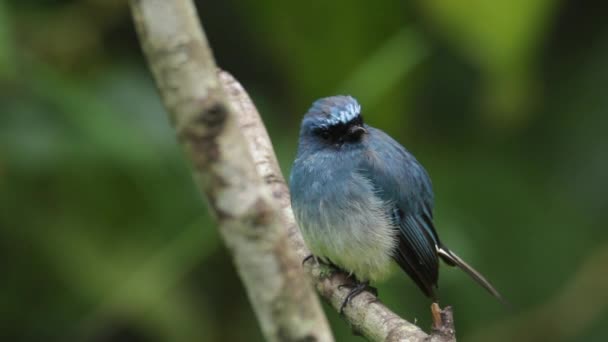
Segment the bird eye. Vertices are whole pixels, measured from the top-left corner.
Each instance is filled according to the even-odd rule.
[[[322,139],[327,140],[330,138],[330,133],[328,129],[320,129],[317,133]]]

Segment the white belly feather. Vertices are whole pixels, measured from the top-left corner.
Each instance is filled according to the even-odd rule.
[[[396,230],[387,214],[387,204],[382,201],[374,191],[370,181],[357,173],[352,173],[351,178],[343,181],[343,185],[336,188],[334,192],[318,191],[315,187],[324,186],[319,184],[311,184],[311,190],[319,196],[306,196],[306,203],[294,203],[294,211],[302,233],[307,244],[315,256],[328,259],[333,263],[348,272],[355,274],[359,280],[378,280],[388,275],[392,258],[391,256],[396,247]]]

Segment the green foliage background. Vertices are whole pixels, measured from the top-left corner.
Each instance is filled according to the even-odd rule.
[[[218,0],[198,2],[201,17],[220,66],[234,74],[252,95],[268,127],[285,174],[295,153],[299,120],[314,98],[348,92],[360,99],[367,122],[388,132],[414,152],[433,178],[436,195],[436,223],[444,242],[488,276],[513,304],[513,309],[504,308],[457,270],[442,268],[440,287],[443,303],[455,306],[458,335],[462,341],[607,341],[608,185],[608,23],[605,19],[606,5],[601,1],[553,0],[485,1],[481,0],[345,1]],[[193,182],[166,118],[140,50],[125,0],[11,0],[0,2],[0,339],[4,341],[258,341],[262,338],[240,282]],[[381,298],[403,317],[429,327],[429,303],[406,276],[398,272],[390,281],[378,285]],[[332,310],[327,310],[338,341],[359,340]]]

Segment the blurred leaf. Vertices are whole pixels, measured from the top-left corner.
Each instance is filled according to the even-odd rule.
[[[604,271],[608,262],[608,245],[599,245],[596,250],[591,251],[580,267],[557,294],[544,303],[524,312],[519,313],[516,317],[488,326],[482,327],[472,336],[468,336],[467,341],[483,342],[488,341],[504,342],[515,341],[527,342],[544,341],[570,341],[575,340],[598,321],[604,320],[608,311],[608,295],[605,290],[608,286],[608,277],[605,276]]]
[[[176,340],[187,341],[186,336],[202,338],[204,330],[209,334],[212,328],[203,324],[211,319],[196,319],[184,294],[173,291],[195,265],[202,262],[216,251],[219,246],[217,232],[209,227],[209,223],[206,217],[195,221],[177,233],[175,237],[164,246],[156,250],[136,251],[115,251],[112,255],[102,249],[84,232],[56,235],[52,241],[41,237],[40,243],[47,251],[55,266],[65,279],[69,279],[72,290],[90,301],[97,302],[90,313],[74,326],[79,330],[78,335],[90,336],[103,327],[109,317],[130,317],[162,330],[165,336],[183,336]],[[212,315],[199,307],[197,315]]]
[[[528,64],[538,48],[538,41],[542,38],[557,0],[520,0],[499,2],[480,0],[425,0],[418,3],[437,25],[438,29],[461,48],[466,54],[489,72],[504,72],[517,70]]]
[[[486,107],[486,113],[489,119],[499,125],[509,126],[520,123],[528,113],[531,97],[529,93],[534,90],[534,66],[541,41],[550,23],[552,13],[558,2],[557,0],[526,0],[504,1],[469,0],[424,0],[417,2],[431,20],[436,24],[436,28],[465,54],[472,61],[484,72],[487,89],[486,98],[482,102]]]
[[[428,55],[428,50],[421,38],[411,28],[402,28],[382,45],[375,50],[359,67],[355,68],[351,75],[336,90],[335,94],[349,93],[357,97],[360,102],[364,103],[368,106],[373,106],[377,103],[381,96],[387,94],[389,90],[394,88],[402,78],[406,75]],[[391,66],[390,72],[387,72],[387,66]]]
[[[289,2],[274,0],[261,2],[248,0],[246,9],[252,13],[247,18],[258,35],[261,42],[273,51],[273,62],[280,67],[283,75],[290,80],[289,86],[293,89],[299,103],[308,105],[314,98],[328,95],[360,65],[364,64],[371,51],[376,51],[404,25],[403,17],[404,5],[401,1],[367,2],[358,2],[356,6],[349,0],[301,2]],[[375,67],[374,72],[385,73],[393,73],[391,64],[379,70]],[[352,89],[341,89],[351,93]]]
[[[27,63],[26,81],[34,95],[58,109],[63,118],[80,134],[83,142],[91,142],[95,147],[97,157],[115,158],[123,162],[136,162],[145,163],[157,159],[161,150],[150,148],[150,143],[154,141],[155,135],[147,134],[145,123],[151,119],[139,121],[133,119],[133,114],[121,110],[108,104],[108,102],[95,95],[92,88],[83,87],[82,83],[74,80],[41,63],[31,59]],[[147,113],[150,118],[159,119],[167,123],[165,133],[169,134],[168,122],[158,106],[158,111]],[[177,148],[176,143],[172,142],[163,146],[155,146],[166,148],[174,152]],[[159,101],[156,97],[153,101]],[[168,142],[165,138],[164,142]]]
[[[0,4],[0,80],[13,76],[16,70],[16,65],[14,62],[14,52],[15,54],[11,33],[11,17],[6,2],[2,1]]]

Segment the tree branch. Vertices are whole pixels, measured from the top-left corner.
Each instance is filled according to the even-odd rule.
[[[218,71],[191,0],[131,0],[131,7],[140,39],[160,92],[178,136],[194,167],[193,173],[218,220],[221,234],[233,257],[266,338],[272,341],[284,340],[333,341],[328,325],[317,300],[304,278],[300,261],[309,254],[295,222],[290,206],[289,193],[279,167],[267,132],[255,107],[242,86],[227,73]],[[441,312],[443,324],[428,335],[415,325],[397,316],[367,291],[358,296],[345,308],[344,315],[355,331],[372,341],[455,341],[452,314],[449,308]],[[348,293],[348,289],[339,286],[352,282],[344,274],[328,267],[308,262],[305,267],[319,292],[337,310]]]
[[[279,209],[269,189],[257,173],[247,139],[243,136],[237,120],[241,115],[229,101],[219,81],[216,65],[199,23],[193,3],[189,0],[131,0],[130,4],[140,40],[178,137],[194,167],[193,172],[200,189],[206,196],[211,209],[218,221],[220,233],[229,249],[265,336],[270,341],[333,341],[330,329],[319,302],[300,266],[300,260],[287,242],[287,234],[279,217]]]

